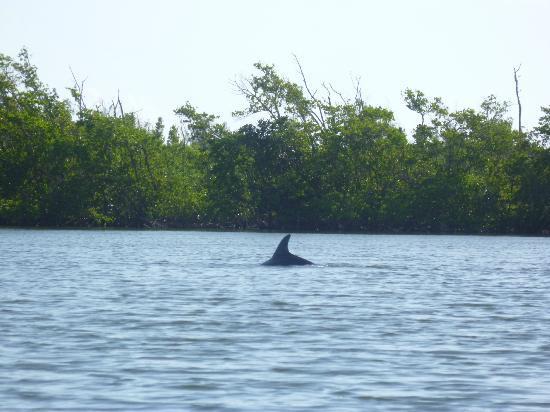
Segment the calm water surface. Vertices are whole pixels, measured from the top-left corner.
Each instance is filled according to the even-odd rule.
[[[505,237],[327,235],[295,234],[290,241],[290,250],[317,263],[311,267],[263,267],[258,264],[270,257],[282,234],[131,231],[49,231],[0,229],[0,410],[169,410],[360,411],[550,411],[550,238]]]

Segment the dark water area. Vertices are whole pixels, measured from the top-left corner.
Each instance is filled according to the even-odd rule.
[[[267,267],[259,265],[272,254],[282,234],[164,231],[4,230],[0,231],[0,410],[168,410],[331,411],[550,411],[550,238],[459,236],[422,236],[293,234],[289,250],[316,263],[309,267]]]

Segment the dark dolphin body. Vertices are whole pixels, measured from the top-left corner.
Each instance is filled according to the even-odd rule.
[[[314,263],[290,253],[288,249],[288,244],[290,237],[290,233],[281,240],[278,246],[271,259],[263,263],[263,265],[276,266],[303,265],[310,265]]]

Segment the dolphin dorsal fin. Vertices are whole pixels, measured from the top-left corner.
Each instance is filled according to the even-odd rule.
[[[284,236],[277,247],[271,259],[263,263],[263,265],[270,266],[279,266],[302,265],[310,265],[314,264],[310,261],[295,255],[289,252],[288,247],[289,240],[291,235],[289,234]]]
[[[288,255],[290,253],[288,249],[288,243],[291,235],[289,234],[288,234],[281,240],[278,246],[273,255],[273,257],[278,256],[284,255]]]

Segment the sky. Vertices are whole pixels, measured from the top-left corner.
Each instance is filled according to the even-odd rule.
[[[311,88],[320,89],[321,82],[329,83],[346,95],[354,97],[354,79],[359,78],[365,102],[393,110],[398,124],[409,132],[420,119],[404,106],[402,95],[405,88],[417,89],[432,97],[440,96],[451,110],[475,108],[490,94],[511,103],[510,117],[518,120],[513,69],[521,65],[519,81],[524,127],[531,128],[537,125],[541,106],[550,106],[550,0],[376,0],[172,0],[107,0],[1,0],[0,5],[0,53],[15,57],[22,47],[27,48],[43,82],[64,97],[70,96],[65,88],[73,85],[72,70],[78,79],[85,80],[84,94],[89,107],[104,101],[108,105],[119,91],[125,111],[136,111],[141,119],[153,124],[160,115],[168,126],[177,121],[172,111],[188,102],[201,111],[217,115],[231,127],[237,127],[244,120],[232,119],[231,112],[245,107],[246,103],[231,82],[254,73],[254,62],[274,64],[278,72],[292,81],[299,82],[300,78],[294,55],[299,58]]]

